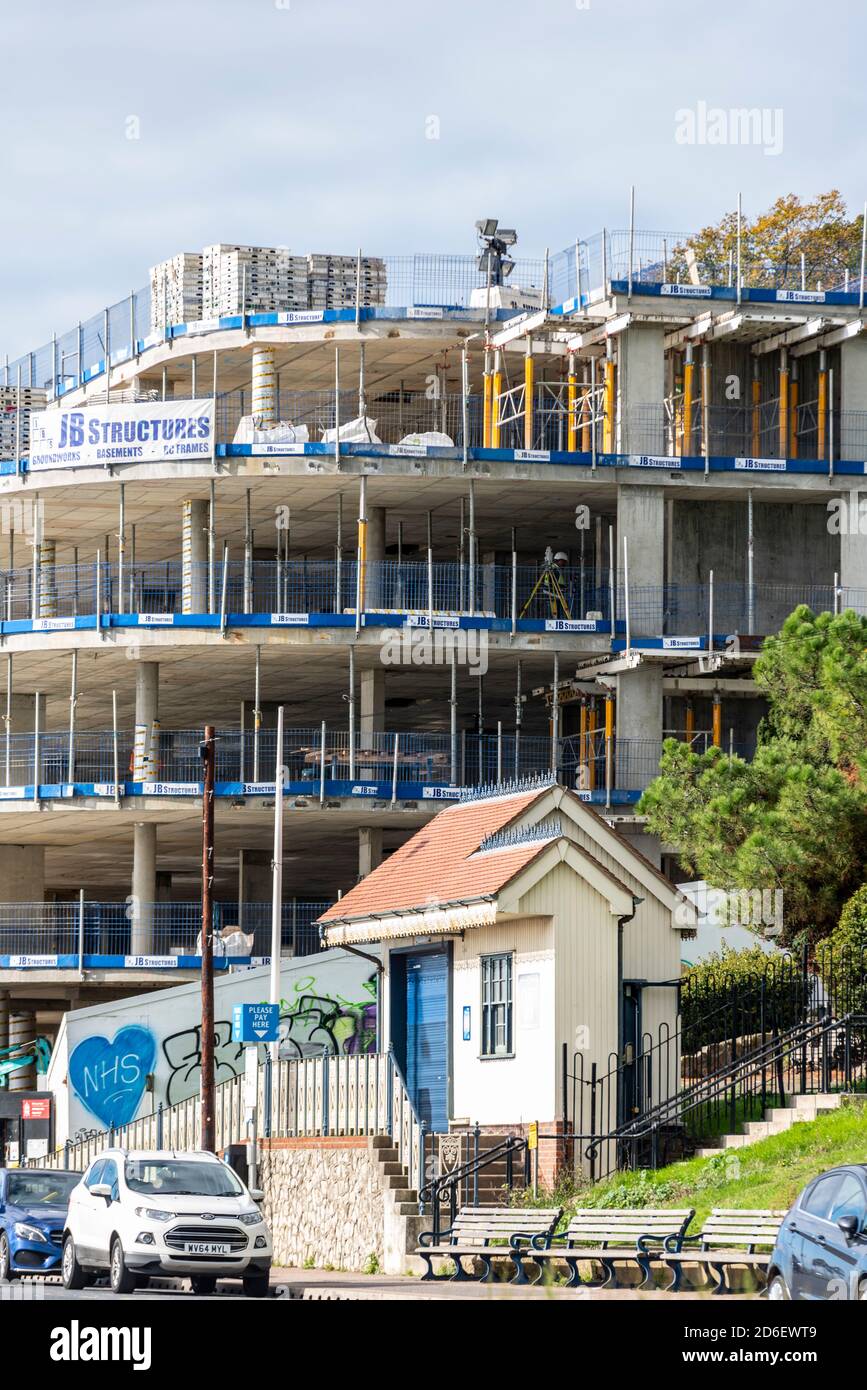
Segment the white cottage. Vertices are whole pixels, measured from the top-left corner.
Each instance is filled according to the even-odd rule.
[[[562,1133],[565,1122],[574,1126],[581,1085],[573,1076],[607,1073],[613,1062],[641,1051],[641,1039],[676,1021],[682,932],[694,930],[695,911],[691,903],[604,820],[567,788],[551,786],[464,801],[445,809],[320,918],[328,945],[362,948],[383,943],[382,1046],[392,1045],[418,1113],[435,1134],[477,1123],[485,1129],[519,1131],[535,1120],[541,1132]],[[620,1085],[620,1116],[635,1112],[648,1100],[638,1092],[655,1081],[636,1076]]]

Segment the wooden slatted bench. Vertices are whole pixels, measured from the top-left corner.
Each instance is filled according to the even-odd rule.
[[[516,1266],[515,1283],[528,1283],[520,1258],[515,1252],[516,1245],[524,1244],[540,1250],[549,1244],[562,1212],[562,1208],[531,1208],[464,1206],[460,1210],[451,1228],[441,1233],[437,1244],[433,1244],[434,1232],[425,1232],[420,1235],[416,1253],[426,1264],[423,1280],[441,1277],[466,1280],[475,1277],[465,1271],[462,1262],[463,1258],[479,1259],[485,1265],[481,1282],[490,1282],[493,1278],[492,1262],[495,1258],[508,1260]],[[452,1276],[436,1276],[431,1263],[434,1258],[448,1258],[454,1263],[455,1271]]]
[[[673,1279],[667,1290],[675,1293],[681,1288],[683,1265],[692,1264],[704,1267],[709,1273],[714,1284],[712,1292],[717,1295],[729,1293],[727,1270],[734,1265],[759,1271],[767,1267],[785,1211],[771,1209],[753,1210],[714,1209],[697,1236],[685,1238],[679,1250],[665,1249],[651,1258],[672,1269]]]
[[[518,1259],[538,1264],[544,1273],[544,1264],[553,1261],[565,1262],[569,1270],[568,1288],[581,1285],[578,1262],[599,1263],[604,1275],[596,1287],[619,1288],[616,1270],[618,1264],[636,1262],[643,1274],[642,1288],[651,1281],[650,1258],[655,1248],[679,1250],[695,1209],[658,1209],[644,1208],[602,1209],[576,1209],[565,1232],[561,1233],[543,1250],[537,1250],[531,1245],[525,1250],[516,1250]]]

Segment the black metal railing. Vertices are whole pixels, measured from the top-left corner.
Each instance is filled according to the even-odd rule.
[[[645,1114],[611,1132],[568,1133],[565,1137],[567,1159],[595,1181],[623,1169],[656,1168],[689,1154],[695,1143],[695,1130],[706,1143],[724,1131],[736,1133],[738,1124],[763,1116],[767,1107],[784,1107],[793,1095],[848,1089],[864,1081],[864,1041],[867,1036],[867,1015],[840,1020],[805,1022],[774,1036],[770,1040]]]
[[[727,973],[722,962],[717,978],[704,974],[668,984],[679,992],[677,1017],[608,1056],[607,1065],[585,1064],[584,1053],[563,1051],[563,1109],[567,1160],[598,1178],[620,1167],[657,1166],[746,1121],[760,1119],[769,1105],[784,1105],[786,1095],[867,1088],[867,952],[819,947],[813,956],[772,958],[765,969],[743,979]]]
[[[434,1173],[419,1191],[419,1211],[430,1211],[434,1245],[438,1244],[442,1233],[453,1227],[458,1212],[460,1195],[465,1191],[469,1194],[466,1205],[480,1206],[479,1174],[495,1165],[504,1167],[502,1187],[509,1192],[514,1188],[519,1174],[523,1187],[530,1183],[530,1151],[527,1139],[516,1135],[506,1135],[496,1144],[485,1150],[480,1150],[480,1131],[477,1125],[473,1132],[473,1153],[470,1159],[444,1173]]]

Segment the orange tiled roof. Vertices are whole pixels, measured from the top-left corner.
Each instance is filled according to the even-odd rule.
[[[548,790],[543,788],[506,796],[466,802],[446,808],[317,920],[324,922],[377,915],[400,910],[421,910],[431,906],[494,895],[547,846],[546,840],[475,854],[483,839],[503,829]]]

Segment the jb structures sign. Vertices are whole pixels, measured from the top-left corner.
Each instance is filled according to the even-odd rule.
[[[78,409],[58,409],[32,413],[30,420],[30,471],[98,466],[105,467],[126,463],[143,463],[182,459],[210,458],[214,452],[214,400],[202,400],[104,405]]]

